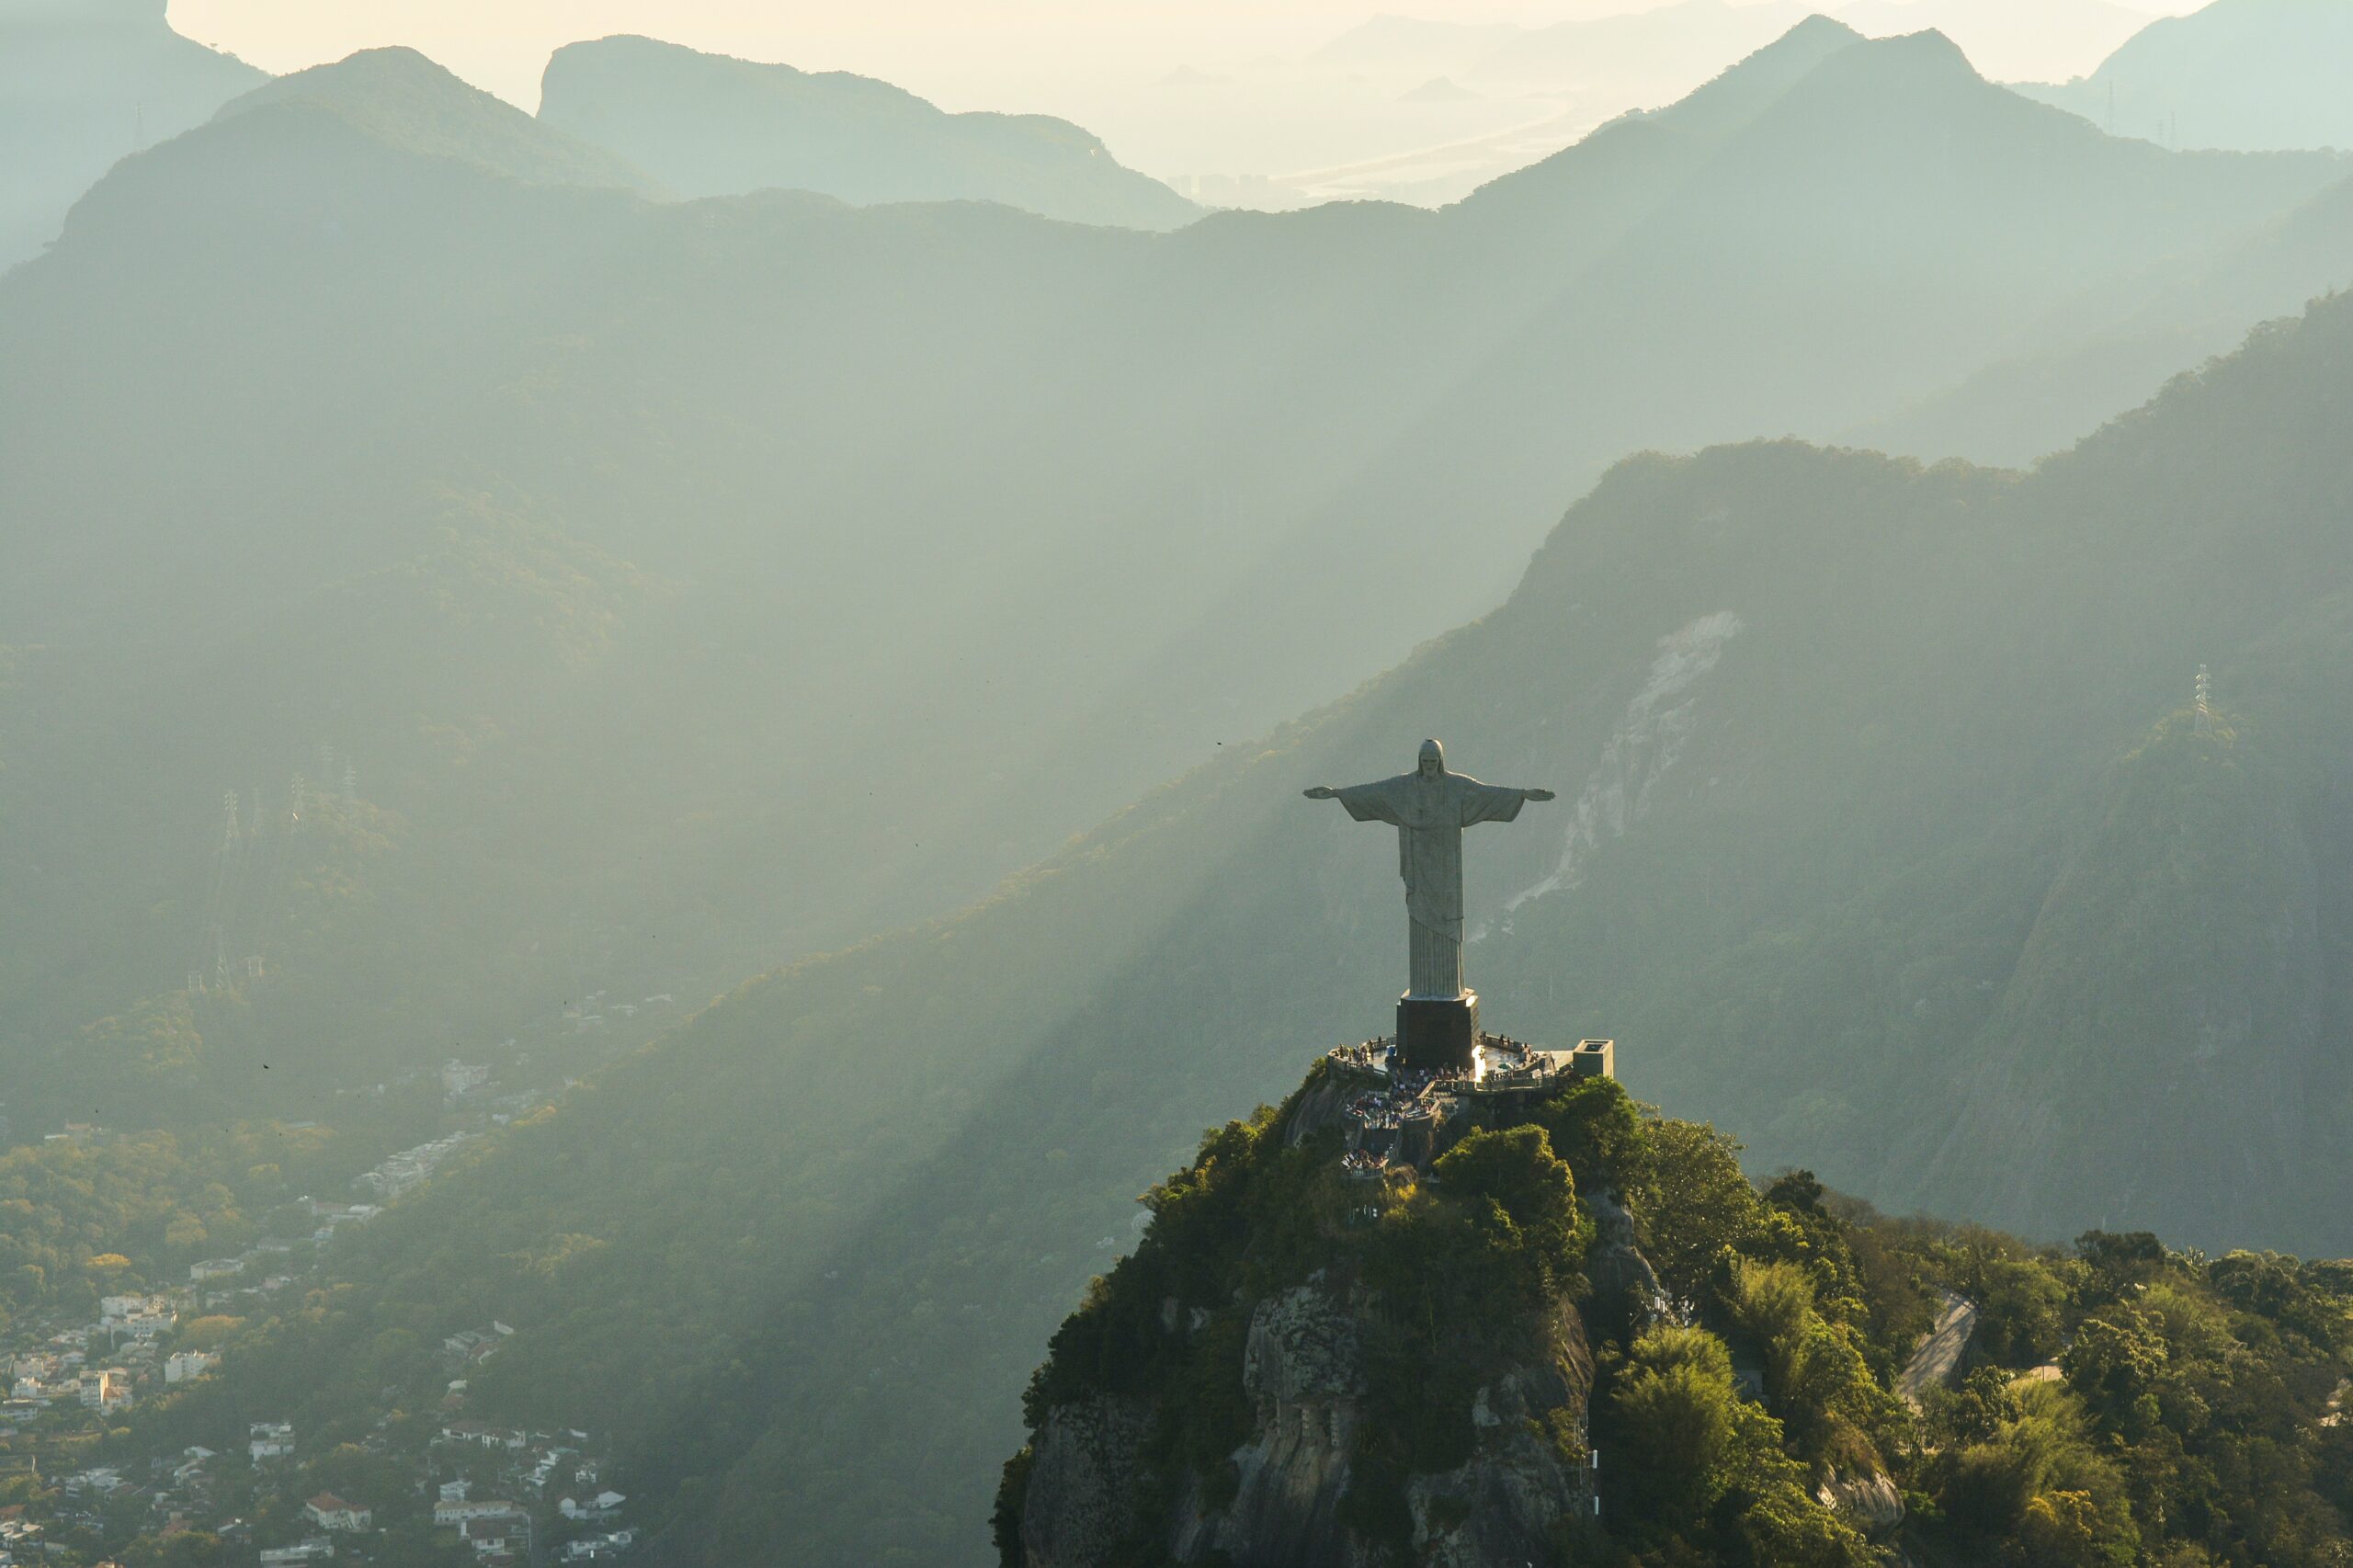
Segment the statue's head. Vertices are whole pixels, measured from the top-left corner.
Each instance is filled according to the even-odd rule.
[[[1443,749],[1436,739],[1427,739],[1421,744],[1417,771],[1422,778],[1434,779],[1441,776],[1445,770]]]

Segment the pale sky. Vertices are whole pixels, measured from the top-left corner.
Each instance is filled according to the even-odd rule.
[[[1354,101],[1280,73],[1297,59],[1380,11],[1461,21],[1511,21],[1530,25],[1646,9],[1663,0],[170,0],[170,20],[184,34],[279,74],[386,43],[414,46],[465,79],[529,110],[537,108],[539,78],[550,52],[564,42],[634,31],[697,48],[816,70],[847,70],[888,80],[955,110],[980,108],[1060,114],[1104,136],[1116,157],[1165,177],[1191,173],[1277,174],[1514,131],[1560,115],[1563,108],[1491,103],[1417,124],[1388,108],[1395,90]],[[1223,104],[1186,103],[1167,85],[1178,69],[1211,73],[1233,88]],[[2110,0],[2151,15],[2195,9],[2200,0]],[[2055,0],[1957,0],[2007,14]],[[1631,105],[1592,104],[1597,119]],[[1574,138],[1547,123],[1554,142]],[[1848,0],[1823,0],[1833,13]]]
[[[898,80],[919,75],[938,83],[1040,80],[1094,66],[1184,63],[1305,51],[1376,12],[1532,24],[1643,9],[1654,0],[172,0],[170,17],[180,31],[278,74],[381,44],[409,43],[472,82],[529,108],[536,106],[538,76],[549,52],[563,42],[635,31],[701,48],[818,69],[849,69]],[[2154,15],[2195,9],[2200,0],[2114,0],[2128,8]]]

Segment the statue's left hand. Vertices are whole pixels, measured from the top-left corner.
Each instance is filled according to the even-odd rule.
[[[1303,793],[1307,799],[1321,800],[1336,798],[1336,791],[1328,787],[1318,786],[1306,789]]]
[[[1549,801],[1556,799],[1555,793],[1550,790],[1539,789],[1529,789],[1523,791],[1524,797],[1530,801]]]

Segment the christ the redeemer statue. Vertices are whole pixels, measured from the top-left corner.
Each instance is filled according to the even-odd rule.
[[[1435,739],[1423,742],[1415,772],[1355,787],[1308,789],[1308,799],[1337,799],[1354,820],[1386,823],[1398,828],[1401,869],[1410,917],[1409,986],[1399,1006],[1399,1045],[1409,1065],[1466,1065],[1476,1040],[1477,997],[1463,987],[1461,954],[1464,926],[1461,829],[1480,823],[1514,821],[1525,802],[1554,800],[1552,790],[1492,786],[1445,768],[1442,748]]]

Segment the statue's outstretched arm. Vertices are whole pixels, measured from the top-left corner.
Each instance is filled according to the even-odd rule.
[[[1521,790],[1524,799],[1532,801],[1549,801],[1556,799],[1555,791],[1539,788]]]
[[[1306,798],[1314,800],[1336,799],[1337,791],[1330,787],[1317,786],[1306,790],[1302,792]]]

